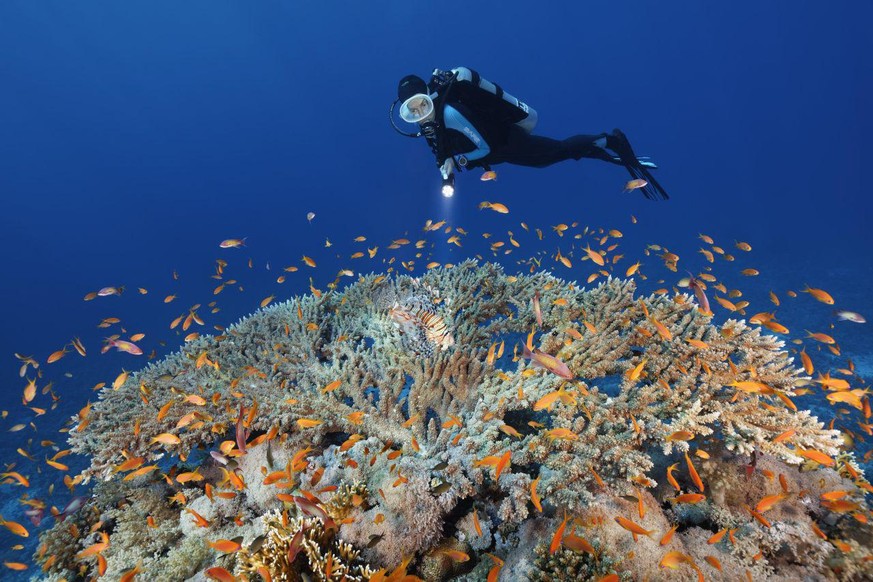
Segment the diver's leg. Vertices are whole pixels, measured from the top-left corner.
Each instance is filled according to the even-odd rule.
[[[615,157],[606,150],[608,141],[608,134],[603,133],[595,135],[585,135],[581,134],[565,139],[563,142],[569,150],[573,152],[572,156],[576,161],[582,158],[597,159],[615,164],[623,165],[621,161]]]
[[[530,167],[535,167],[539,168],[548,166],[571,157],[563,141],[529,134],[520,128],[512,127],[509,131],[508,139],[504,145],[488,157],[495,163],[503,162]]]
[[[563,140],[557,140],[550,138],[528,134],[519,128],[515,127],[510,130],[507,142],[499,151],[492,154],[493,163],[503,162],[532,167],[545,167],[561,161],[572,159],[578,160],[584,157],[600,159],[616,163],[611,155],[601,147],[606,145],[607,134],[589,135],[579,135]]]

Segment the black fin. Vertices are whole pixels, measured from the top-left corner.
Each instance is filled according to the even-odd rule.
[[[669,195],[653,176],[648,169],[640,163],[629,142],[624,133],[618,129],[614,129],[612,133],[608,138],[608,147],[618,154],[623,164],[633,178],[645,180],[648,184],[640,189],[646,198],[653,200],[661,199],[665,200],[669,199]]]

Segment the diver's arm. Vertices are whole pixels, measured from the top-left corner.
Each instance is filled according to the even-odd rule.
[[[491,151],[490,146],[475,125],[454,106],[450,105],[446,105],[444,111],[444,121],[445,127],[459,132],[469,139],[476,147],[473,151],[467,152],[461,155],[455,155],[455,162],[462,166],[466,165],[465,161],[474,161],[479,160],[487,156]]]

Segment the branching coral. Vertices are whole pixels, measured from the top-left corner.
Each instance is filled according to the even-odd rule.
[[[222,336],[195,338],[179,352],[134,374],[118,389],[105,388],[87,418],[70,434],[73,449],[92,458],[85,476],[116,480],[133,470],[114,470],[131,457],[160,465],[167,478],[154,471],[118,484],[124,490],[161,482],[168,498],[179,489],[177,459],[201,466],[198,478],[185,485],[187,508],[174,507],[186,536],[198,534],[212,538],[252,537],[245,526],[304,492],[331,511],[340,524],[335,544],[351,543],[373,567],[395,568],[404,558],[428,555],[454,535],[478,555],[469,557],[479,568],[481,551],[502,553],[513,576],[532,573],[536,556],[518,532],[557,526],[565,512],[594,525],[604,543],[627,544],[632,537],[611,518],[639,511],[644,527],[667,530],[672,517],[691,531],[695,518],[705,527],[751,520],[743,506],[758,499],[734,499],[715,484],[720,475],[700,461],[702,478],[718,493],[700,505],[701,517],[670,499],[678,493],[662,479],[667,465],[677,461],[683,466],[676,474],[685,492],[699,489],[680,454],[706,448],[714,465],[740,475],[752,455],[763,455],[783,473],[815,453],[825,460],[841,454],[839,437],[791,401],[794,387],[805,378],[777,338],[733,319],[717,327],[684,294],[637,297],[633,280],[611,279],[588,291],[544,272],[510,277],[498,265],[469,261],[448,269],[432,269],[420,278],[367,275],[345,289],[307,296],[266,308],[228,328]],[[568,381],[518,356],[527,335],[532,345],[567,364],[576,378]],[[707,528],[676,536],[696,562],[702,562]],[[656,547],[621,565],[629,572],[658,572]],[[754,566],[765,573],[778,553],[767,550]],[[613,501],[622,494],[649,508],[647,518],[634,504]],[[316,532],[313,518],[300,518],[294,527]],[[531,300],[538,291],[543,314],[540,327]],[[815,535],[797,527],[787,539],[795,541]],[[333,552],[338,559],[354,562],[351,549]],[[486,526],[480,535],[472,521],[472,509]],[[786,516],[785,520],[808,525],[809,517]],[[542,515],[531,501],[535,495],[542,499]],[[839,469],[855,467],[849,455]],[[447,554],[462,562],[465,552]],[[818,471],[840,479],[832,469]]]

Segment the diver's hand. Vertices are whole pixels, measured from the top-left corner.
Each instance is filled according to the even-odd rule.
[[[442,176],[443,180],[448,180],[449,176],[451,176],[455,169],[454,159],[450,157],[446,159],[440,169]]]

